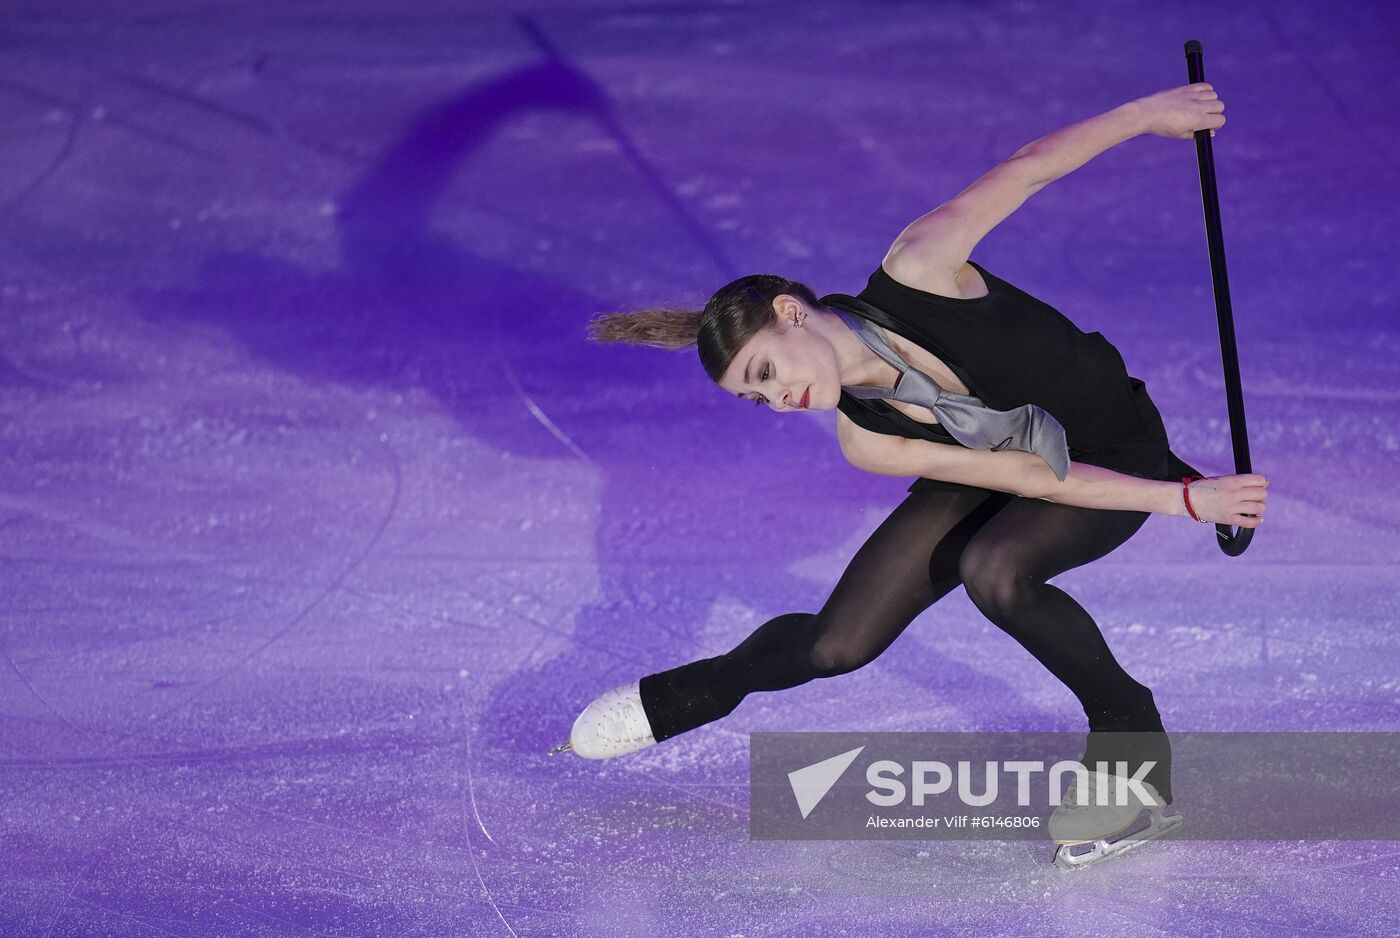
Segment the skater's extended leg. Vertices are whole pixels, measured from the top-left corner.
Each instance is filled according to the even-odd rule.
[[[657,742],[731,713],[749,692],[787,689],[817,678],[847,673],[865,665],[882,653],[917,615],[959,583],[959,557],[965,544],[1012,496],[968,486],[964,491],[930,490],[909,493],[857,551],[819,613],[787,613],[767,621],[730,652],[642,678],[639,691]]]

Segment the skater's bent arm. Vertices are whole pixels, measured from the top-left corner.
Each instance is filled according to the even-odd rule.
[[[1146,114],[1135,100],[1077,122],[1032,141],[984,174],[955,196],[912,222],[900,233],[886,256],[886,269],[896,262],[907,268],[951,272],[963,267],[976,244],[1039,189],[1080,167],[1095,156],[1120,143],[1146,132]]]
[[[1047,463],[1036,454],[1013,450],[989,451],[870,432],[861,436],[861,447],[847,450],[847,458],[857,467],[876,474],[899,476],[919,476],[1006,492],[1025,497],[1090,508],[1140,511],[1176,515],[1184,513],[1177,483],[1144,479],[1085,463],[1072,462],[1065,480],[1061,482]]]

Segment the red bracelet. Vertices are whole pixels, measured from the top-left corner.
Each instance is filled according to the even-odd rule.
[[[1182,476],[1183,492],[1183,500],[1188,513],[1194,520],[1203,523],[1207,523],[1197,515],[1192,506],[1189,497],[1189,482],[1205,478],[1199,475]]]

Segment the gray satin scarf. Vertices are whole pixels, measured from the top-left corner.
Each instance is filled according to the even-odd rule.
[[[993,450],[1011,449],[1035,453],[1045,460],[1060,481],[1064,481],[1069,471],[1070,460],[1063,426],[1049,413],[1037,405],[1027,404],[1008,410],[994,410],[979,398],[949,391],[909,364],[891,347],[881,326],[838,308],[836,312],[868,346],[901,373],[894,389],[869,386],[844,386],[846,391],[859,398],[888,398],[925,407],[934,413],[942,426],[959,442],[970,448]]]

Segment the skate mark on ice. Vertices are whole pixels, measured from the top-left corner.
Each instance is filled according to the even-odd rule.
[[[552,435],[580,460],[591,466],[596,467],[596,463],[560,428],[553,422],[524,389],[509,361],[504,357],[500,358],[501,365],[518,396],[522,399],[528,412]],[[504,331],[500,326],[499,317],[503,313],[498,313],[497,325],[502,344],[504,345]]]
[[[517,934],[506,919],[492,896],[489,888],[486,884],[480,870],[471,838],[466,795],[459,789],[458,799],[461,812],[462,833],[474,874],[486,899],[509,934],[517,938]],[[469,721],[466,703],[465,687],[461,704],[465,718]],[[468,760],[468,782],[467,791],[471,791],[470,776],[470,764]],[[483,832],[490,841],[490,836],[482,825]],[[474,800],[470,810],[475,813]]]
[[[79,897],[74,896],[77,890],[101,859],[105,859],[117,837],[126,832],[132,822],[128,820],[119,825],[107,838],[100,848],[94,851],[88,863],[69,885],[45,931],[45,938],[51,936],[54,928],[72,901],[84,901]],[[107,793],[91,785],[87,786],[98,799],[108,797]]]
[[[480,830],[490,843],[495,846],[496,842],[484,825],[477,808],[471,762],[472,758],[470,741],[473,728],[466,701],[466,691],[464,687],[464,695],[460,702],[463,718],[463,731],[466,750],[464,761],[464,767],[466,771],[467,791],[470,802],[472,816]]]
[[[334,159],[348,166],[361,167],[364,162],[353,154],[302,136],[281,122],[257,113],[240,110],[201,95],[178,88],[161,81],[136,74],[107,70],[107,76],[156,95],[180,102],[190,107],[242,126],[283,143],[289,143],[306,151]]]
[[[578,95],[575,106],[598,122],[617,143],[627,161],[652,189],[660,203],[667,208],[726,279],[733,279],[736,266],[726,253],[721,244],[667,183],[662,173],[651,164],[614,115],[606,90],[589,74],[561,53],[536,17],[529,13],[514,16],[515,23],[544,58],[542,69],[557,69],[562,76],[561,87]]]
[[[37,689],[22,670],[18,666],[7,649],[0,648],[0,654],[3,654],[6,661],[33,697],[40,702],[42,706],[70,728],[85,735],[98,735],[98,731],[78,724],[56,709]]]
[[[85,91],[77,103],[68,107],[68,132],[63,142],[48,164],[6,201],[0,204],[0,211],[9,213],[36,191],[69,159],[73,152],[79,127],[83,120],[90,94],[87,90],[88,82],[84,80]]]
[[[101,120],[104,124],[124,129],[137,136],[204,159],[214,161],[223,159],[223,154],[206,150],[180,139],[146,127],[108,111]],[[15,93],[55,107],[67,109],[76,113],[83,104],[32,89],[11,79],[0,78],[0,87],[6,88]]]
[[[300,625],[307,615],[337,590],[346,578],[363,564],[380,540],[396,513],[403,487],[402,466],[394,450],[385,443],[384,449],[388,454],[393,473],[393,486],[389,503],[379,523],[370,539],[336,577],[305,605],[280,629],[227,668],[199,686],[183,699],[157,714],[153,719],[162,720],[187,707],[202,695],[245,666]]]
[[[278,124],[256,114],[248,113],[145,76],[107,69],[105,73],[109,77],[160,96],[167,97],[270,136],[280,136],[282,129]]]

